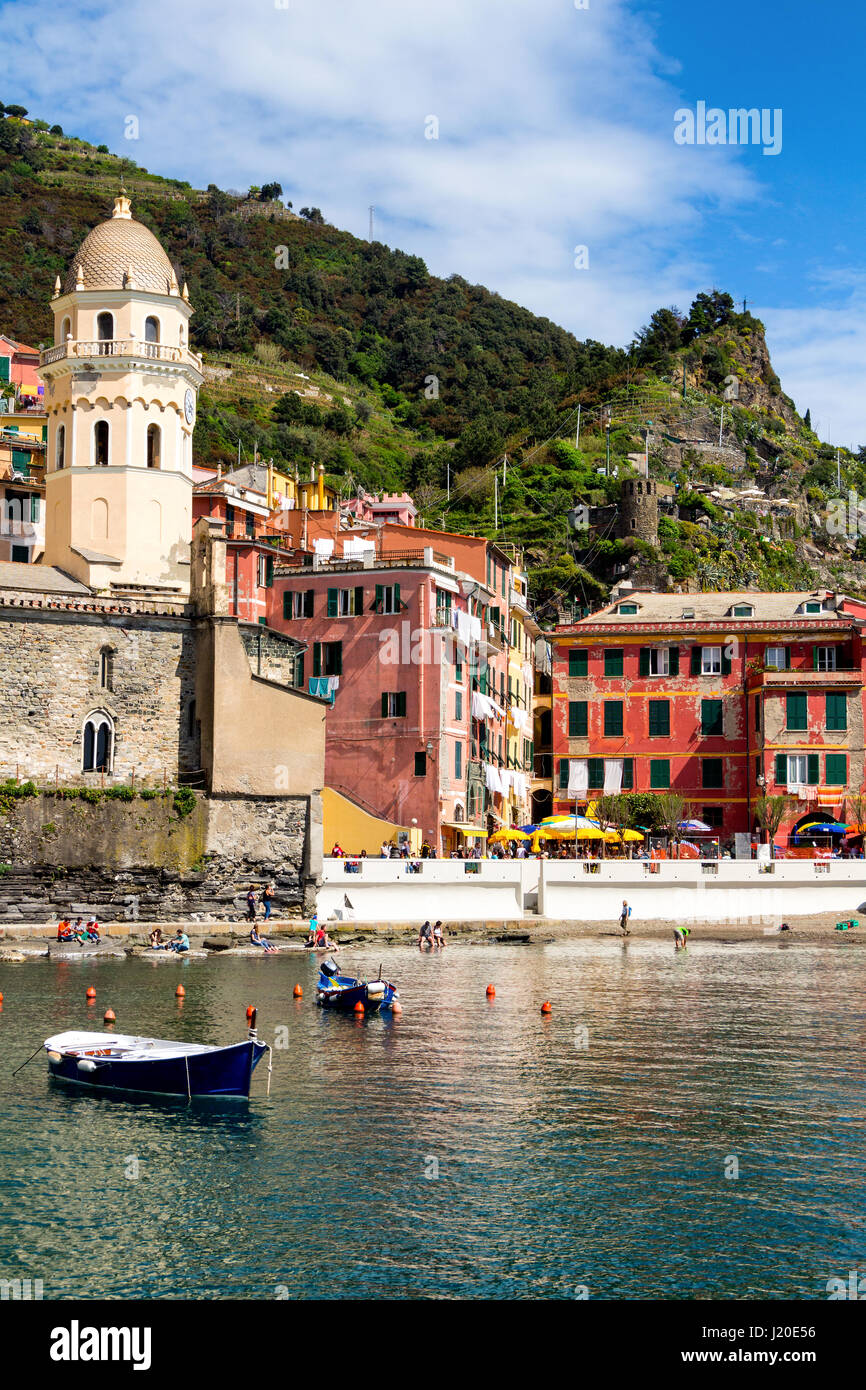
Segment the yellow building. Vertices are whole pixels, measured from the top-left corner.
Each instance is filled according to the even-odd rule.
[[[188,324],[192,312],[185,284],[180,290],[174,268],[156,237],[132,217],[128,197],[116,198],[112,218],[91,230],[73,260],[63,284],[57,279],[54,296],[55,345],[40,356],[48,418],[45,561],[98,590],[134,585],[188,594],[192,505],[192,439],[197,392],[203,381],[200,357],[188,348]]]

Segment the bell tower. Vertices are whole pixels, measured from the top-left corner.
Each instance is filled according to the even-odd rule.
[[[198,391],[203,381],[201,358],[188,348],[188,326],[192,312],[185,283],[181,289],[168,256],[151,230],[132,218],[129,199],[123,193],[115,199],[113,216],[88,232],[62,283],[56,278],[52,306],[55,321],[54,346],[41,353],[40,371],[45,381],[48,434],[46,458],[46,537],[44,563],[65,571],[98,591],[147,589],[188,595],[192,515],[192,436]]]

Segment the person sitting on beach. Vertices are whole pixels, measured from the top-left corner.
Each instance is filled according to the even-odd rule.
[[[429,920],[424,922],[420,930],[418,943],[419,949],[423,950],[425,946],[429,946],[432,950],[433,942],[433,932]]]
[[[433,946],[439,948],[444,948],[445,944],[445,930],[440,919],[433,925]]]
[[[79,944],[86,944],[87,940],[84,919],[80,917],[76,921],[73,933],[73,939]]]
[[[260,946],[267,952],[276,952],[277,948],[266,938],[262,937],[258,934],[257,926],[254,924],[251,929],[250,934],[250,942],[255,946]]]
[[[168,948],[163,941],[161,929],[158,925],[149,932],[149,941],[151,949],[156,950],[163,950]]]
[[[190,951],[190,946],[189,939],[185,932],[180,928],[178,928],[174,937],[168,944],[168,949],[179,953]]]
[[[95,916],[91,916],[85,927],[86,939],[92,943],[99,944],[100,938],[98,924],[97,920]]]
[[[58,925],[57,938],[58,942],[67,942],[74,939],[74,933],[69,919],[62,919]]]

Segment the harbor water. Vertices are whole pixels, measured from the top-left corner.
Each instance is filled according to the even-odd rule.
[[[864,954],[855,944],[696,942],[677,955],[669,942],[604,938],[538,945],[454,945],[432,956],[407,948],[344,950],[340,967],[397,981],[405,1010],[400,1018],[342,1016],[315,1007],[316,962],[299,953],[275,957],[0,964],[0,1279],[42,1280],[42,1298],[278,1299],[282,1298],[826,1299],[827,1281],[866,1267],[864,1216]],[[105,1007],[116,1010],[118,1032],[227,1044],[245,1037],[247,1004],[257,1004],[260,1036],[275,1047],[269,1097],[265,1060],[256,1071],[250,1103],[136,1104],[67,1090],[49,1081],[43,1055],[11,1075],[46,1036],[71,1028],[101,1028]]]

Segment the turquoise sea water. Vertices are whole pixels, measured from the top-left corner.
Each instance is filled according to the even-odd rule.
[[[2,965],[0,973],[0,1278],[42,1279],[45,1297],[219,1298],[390,1297],[575,1298],[584,1286],[591,1298],[826,1298],[826,1281],[866,1267],[864,1073],[866,953],[856,947],[695,943],[679,956],[668,943],[609,939],[540,946],[452,946],[436,957],[406,949],[344,951],[340,964],[374,975],[381,958],[404,999],[403,1017],[357,1019],[321,1012],[314,1004],[315,967],[306,957]],[[106,1006],[116,1009],[118,1030],[220,1043],[242,1039],[248,1003],[259,1008],[260,1036],[277,1047],[270,1098],[262,1062],[249,1105],[173,1107],[72,1094],[49,1082],[41,1055],[13,1080],[10,1073],[48,1034],[100,1023]],[[87,1010],[84,989],[97,988],[97,1006]],[[549,997],[554,1013],[543,1019],[539,1004]],[[173,995],[179,978],[187,990],[182,1004]]]

